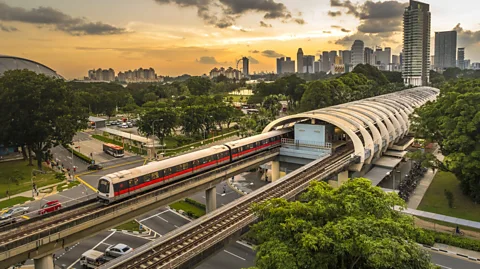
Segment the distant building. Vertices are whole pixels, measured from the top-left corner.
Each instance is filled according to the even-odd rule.
[[[337,51],[330,51],[329,54],[329,60],[330,64],[335,63],[335,58],[338,56]]]
[[[303,73],[304,64],[303,61],[304,54],[302,48],[299,48],[297,54],[297,73]]]
[[[461,70],[465,69],[465,48],[458,48],[458,68],[463,69]]]
[[[471,69],[476,70],[480,70],[480,62],[475,62],[471,64]]]
[[[321,72],[321,63],[322,65],[321,61],[315,61],[314,64],[314,72],[317,73]]]
[[[295,72],[295,61],[292,61],[290,57],[286,57],[285,61],[283,63],[282,61],[282,65],[281,70],[282,68],[282,74],[294,74]]]
[[[243,77],[247,78],[248,76],[249,78],[249,59],[247,57],[243,57],[242,59],[243,65]]]
[[[391,48],[387,47],[383,51],[381,47],[378,47],[375,52],[375,66],[381,70],[385,71],[390,70],[391,58]]]
[[[327,51],[323,51],[322,54],[322,71],[324,72],[328,72],[330,71],[330,67],[329,52]]]
[[[391,71],[401,71],[400,58],[398,55],[392,55],[392,58]]]
[[[431,19],[431,14],[429,10],[429,5],[415,0],[410,0],[410,5],[405,9],[404,16],[404,37],[403,46],[404,50],[403,61],[404,61],[402,74],[405,84],[417,86],[427,86],[429,82],[430,54],[430,41]]]
[[[238,70],[231,67],[230,67],[227,69],[226,69],[222,67],[220,68],[215,68],[210,71],[210,78],[213,79],[219,77],[220,75],[224,75],[225,77],[229,79],[233,79],[240,80],[241,76],[241,72]]]
[[[352,68],[359,64],[363,64],[364,62],[364,42],[360,40],[355,40],[352,46]]]
[[[345,50],[340,52],[340,56],[341,56],[343,60],[343,64],[348,65],[350,65],[352,60],[352,55],[350,50]]]
[[[138,83],[157,82],[161,82],[163,81],[163,77],[158,77],[154,69],[150,67],[149,69],[142,69],[144,68],[135,69],[134,71],[130,70],[122,72],[119,72],[117,76],[117,81],[121,82],[132,83]]]
[[[303,58],[303,73],[307,73],[312,74],[314,73],[314,68],[315,56],[311,55],[305,55]]]
[[[277,74],[281,74],[283,73],[282,70],[282,66],[284,61],[285,63],[285,57],[281,57],[276,59],[276,64]]]
[[[470,62],[471,64],[471,60],[467,59],[466,59],[464,63],[464,69],[471,69]]]
[[[366,64],[375,65],[375,58],[373,49],[369,48],[370,47],[365,47],[364,52],[364,63]]]
[[[444,70],[451,67],[455,67],[456,65],[457,38],[457,31],[445,31],[443,32],[435,32],[435,43],[434,60],[431,64],[435,69],[440,70]]]
[[[97,81],[103,81],[108,82],[115,81],[115,72],[112,68],[108,69],[104,69],[98,68],[100,69],[93,70],[93,69],[88,71],[88,80]]]

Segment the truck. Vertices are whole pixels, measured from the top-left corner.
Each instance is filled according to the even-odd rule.
[[[106,255],[102,252],[94,250],[88,250],[82,254],[80,261],[80,265],[84,268],[90,268],[94,269],[111,260],[115,258],[111,257],[110,257]]]

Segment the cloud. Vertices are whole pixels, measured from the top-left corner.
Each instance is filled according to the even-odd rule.
[[[12,26],[4,25],[0,23],[0,31],[9,32],[14,32],[19,30],[17,28]]]
[[[263,52],[262,50],[262,55],[266,57],[273,58],[284,57],[284,55],[277,52],[273,50],[264,50]]]
[[[203,64],[216,64],[220,63],[215,59],[215,57],[206,56],[202,56],[202,57],[199,58],[201,59],[197,59],[196,62]]]
[[[340,29],[343,27],[336,25],[331,25],[331,28]]]
[[[279,19],[283,22],[294,22],[299,24],[303,24],[305,23],[302,18],[293,18],[292,14],[283,3],[276,2],[275,0],[153,0],[160,4],[175,4],[182,8],[189,7],[197,7],[197,14],[206,24],[215,26],[219,28],[226,28],[235,24],[235,21],[243,15],[250,12],[263,14],[263,19]]]
[[[341,16],[342,14],[342,12],[340,11],[328,11],[328,16],[334,17]]]
[[[12,7],[4,3],[0,2],[0,21],[13,21],[34,24],[41,26],[46,25],[53,26],[55,30],[62,31],[72,35],[108,35],[121,34],[126,32],[125,28],[121,28],[101,22],[93,22],[89,21],[85,18],[76,18],[49,7],[43,7],[33,8],[29,10],[19,7]]]
[[[248,58],[250,63],[253,64],[259,64],[260,62],[256,59],[251,56],[246,57]]]
[[[357,32],[352,34],[344,37],[335,41],[334,43],[338,45],[342,45],[348,48],[350,48],[355,40],[360,40],[364,41],[365,45],[366,46],[370,46],[379,45],[384,46],[388,43],[389,44],[393,43],[397,43],[399,42],[391,37],[393,36],[386,36],[379,34],[367,34],[359,32]]]
[[[347,33],[351,32],[352,31],[344,28],[341,28],[341,31]]]
[[[248,52],[255,54],[260,53],[260,51],[256,50],[252,50]]]
[[[330,31],[323,31],[323,33],[329,34],[333,33]]]
[[[460,23],[459,23],[452,29],[456,31],[457,31],[458,39],[458,44],[461,48],[462,46],[467,47],[474,44],[479,44],[480,42],[480,31],[477,31],[465,30],[462,28]]]
[[[270,24],[268,24],[263,21],[260,21],[260,26],[263,27],[270,28],[273,26]]]

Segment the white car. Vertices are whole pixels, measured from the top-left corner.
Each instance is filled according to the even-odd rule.
[[[16,217],[18,217],[22,215],[29,213],[28,212],[29,207],[15,207],[6,211],[0,215],[0,226],[15,222],[16,221]]]
[[[126,123],[122,123],[120,126],[120,128],[128,128],[128,124]]]
[[[130,247],[124,244],[118,244],[110,246],[106,249],[105,254],[112,257],[118,257],[124,255],[133,251],[133,248]]]

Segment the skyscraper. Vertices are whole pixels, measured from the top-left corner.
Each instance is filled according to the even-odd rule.
[[[375,58],[373,49],[369,48],[370,47],[365,47],[364,50],[364,63],[367,64],[374,65],[375,63]]]
[[[349,66],[351,66],[352,56],[352,54],[350,50],[345,50],[341,52],[341,56],[343,60],[343,62],[346,68],[345,67],[345,71],[347,71],[349,70]]]
[[[458,67],[461,69],[465,69],[465,48],[458,48]]]
[[[291,58],[287,56],[284,62],[282,62],[282,74],[289,73],[295,73],[295,61],[291,61]]]
[[[303,69],[303,73],[314,73],[314,68],[315,56],[311,55],[305,55],[303,58],[303,65],[304,65]]]
[[[323,72],[327,72],[330,71],[330,67],[329,52],[327,51],[323,51],[322,54],[322,66],[321,68]]]
[[[447,31],[443,32],[435,32],[435,49],[434,68],[442,70],[451,67],[455,67],[456,65],[457,38],[457,31]]]
[[[410,5],[405,10],[403,20],[404,18],[404,37],[403,44],[404,49],[403,62],[404,62],[402,76],[406,85],[423,86],[428,85],[429,81],[430,55],[430,44],[431,14],[429,10],[429,5],[415,0],[410,0]]]
[[[304,67],[303,58],[304,56],[302,48],[299,48],[297,54],[297,73],[303,73],[303,65]]]
[[[249,77],[249,59],[247,57],[243,57],[242,59],[243,65],[243,77]]]
[[[277,74],[282,74],[282,67],[283,63],[285,60],[285,58],[283,57],[279,58],[276,59],[277,70]]]
[[[359,64],[363,64],[364,62],[364,42],[360,40],[355,40],[352,46],[352,68]]]

